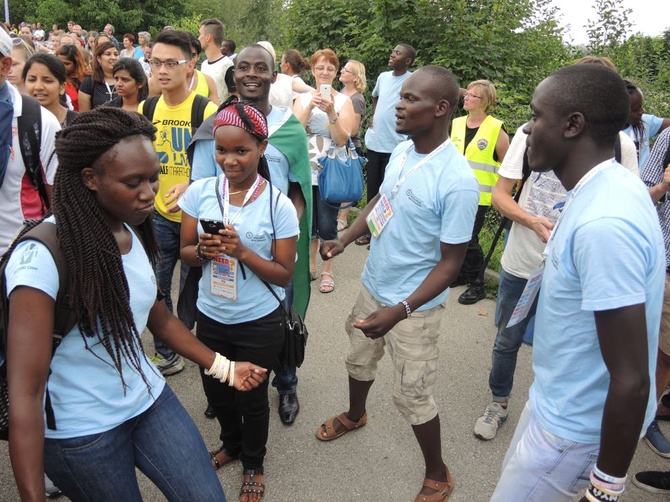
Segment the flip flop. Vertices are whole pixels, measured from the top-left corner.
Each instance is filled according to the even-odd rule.
[[[319,287],[319,291],[324,294],[332,292],[335,288],[335,284],[332,273],[326,272],[322,272],[321,275],[322,278]]]
[[[338,219],[337,220],[337,231],[340,232],[344,230],[348,227],[348,223],[346,220]]]
[[[345,413],[342,413],[336,417],[332,417],[327,420],[317,429],[316,434],[317,439],[324,441],[330,441],[336,439],[353,430],[357,429],[366,425],[368,417],[366,412],[357,422],[350,421],[346,416]],[[344,428],[338,432],[335,431],[334,420],[338,420]]]

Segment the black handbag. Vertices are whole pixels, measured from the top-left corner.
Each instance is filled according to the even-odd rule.
[[[262,281],[278,301],[284,318],[285,341],[279,356],[280,363],[285,367],[300,367],[304,361],[306,344],[309,334],[306,326],[303,320],[292,304],[288,312],[276,293],[266,281]]]

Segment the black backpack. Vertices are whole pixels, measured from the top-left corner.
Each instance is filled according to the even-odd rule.
[[[21,155],[32,186],[38,191],[43,207],[43,213],[47,212],[50,206],[42,173],[42,165],[40,156],[41,144],[42,121],[41,116],[41,106],[37,100],[26,95],[22,95],[22,114],[17,118],[17,122]]]
[[[0,259],[0,440],[8,440],[9,432],[8,386],[7,375],[7,336],[9,309],[9,300],[6,293],[6,279],[5,274],[7,263],[17,243],[27,240],[35,240],[45,245],[53,256],[59,275],[59,289],[55,304],[55,317],[52,350],[52,357],[63,338],[77,323],[78,319],[77,312],[70,307],[68,292],[69,269],[58,240],[55,224],[48,222],[41,222],[21,236]],[[47,390],[46,395],[45,411],[47,418],[47,426],[51,429],[56,429],[54,413]]]

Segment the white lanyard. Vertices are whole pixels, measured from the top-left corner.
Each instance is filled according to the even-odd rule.
[[[113,98],[113,92],[106,80],[104,82],[106,86],[107,90],[107,92],[110,98],[109,100],[111,101]]]
[[[414,165],[405,175],[401,177],[401,174],[405,166],[410,150],[415,148],[413,144],[407,149],[403,155],[397,181],[391,192],[391,199],[393,199],[397,194],[400,188],[413,173],[425,164],[431,160],[444,149],[451,140],[449,138],[434,150]]]
[[[222,195],[223,201],[223,219],[224,225],[228,224],[232,225],[239,216],[243,208],[252,197],[257,194],[257,193],[263,180],[259,173],[253,185],[249,188],[242,204],[237,212],[229,222],[229,184],[228,179],[224,177],[223,191]]]
[[[578,182],[568,196],[556,224],[552,230],[549,240],[545,249],[545,254],[549,243],[551,242],[570,204],[575,198],[581,189],[601,171],[610,166],[614,163],[614,159],[606,161],[599,164],[587,172]]]

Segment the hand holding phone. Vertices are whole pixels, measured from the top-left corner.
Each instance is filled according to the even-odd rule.
[[[200,219],[201,224],[204,232],[213,235],[219,235],[219,230],[225,229],[223,221],[207,219]]]
[[[331,99],[331,85],[329,84],[321,84],[320,87],[320,94],[322,99],[326,101],[330,101]]]

